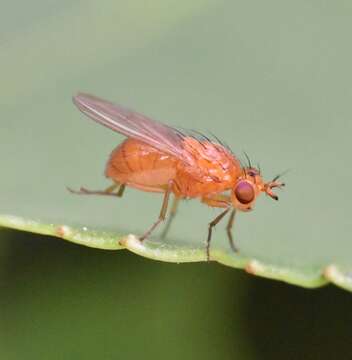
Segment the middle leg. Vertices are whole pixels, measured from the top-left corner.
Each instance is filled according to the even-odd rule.
[[[168,184],[168,186],[165,192],[161,209],[158,219],[140,238],[140,241],[142,241],[149,237],[150,235],[161,222],[165,220],[166,214],[167,212],[169,199],[173,183],[171,179]]]
[[[166,225],[165,226],[161,235],[161,239],[165,239],[175,216],[177,211],[178,205],[180,200],[178,197],[174,197],[171,209],[168,216]]]

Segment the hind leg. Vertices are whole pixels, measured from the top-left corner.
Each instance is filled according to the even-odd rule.
[[[123,194],[125,189],[125,184],[124,184],[115,183],[110,186],[104,190],[98,191],[93,190],[89,190],[83,187],[82,187],[77,191],[72,189],[68,187],[67,188],[71,193],[81,195],[105,195],[109,196],[122,197]]]

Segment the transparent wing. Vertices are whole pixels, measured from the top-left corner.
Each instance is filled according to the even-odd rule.
[[[144,142],[154,147],[159,150],[174,156],[184,161],[191,160],[187,153],[185,153],[182,143],[183,139],[183,135],[176,130],[166,125],[151,119],[143,115],[89,94],[80,93],[73,97],[73,102],[82,112],[95,121],[111,129],[124,135]]]

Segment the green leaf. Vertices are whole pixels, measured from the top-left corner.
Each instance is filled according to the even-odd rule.
[[[72,5],[64,4],[52,14],[43,2],[43,16],[29,7],[25,22],[10,22],[4,35],[0,68],[4,69],[0,94],[0,165],[0,210],[2,226],[57,236],[85,245],[105,249],[126,248],[138,254],[154,259],[177,262],[205,261],[204,242],[209,222],[217,213],[193,200],[182,205],[168,241],[162,242],[156,237],[142,244],[128,233],[141,234],[157,218],[161,200],[159,196],[128,189],[125,197],[116,201],[101,198],[71,196],[65,186],[101,189],[109,185],[103,178],[104,165],[111,151],[124,138],[86,119],[71,103],[71,96],[78,91],[89,92],[120,103],[172,125],[211,131],[231,145],[235,154],[240,157],[244,148],[254,162],[260,161],[265,179],[270,179],[288,167],[293,170],[285,176],[287,187],[280,194],[278,203],[262,196],[253,212],[238,215],[234,229],[235,241],[241,252],[235,254],[230,250],[223,224],[219,224],[211,246],[211,259],[226,265],[244,269],[250,273],[307,287],[316,287],[330,282],[351,291],[352,255],[350,207],[352,196],[349,190],[351,141],[350,78],[351,51],[347,45],[352,26],[347,17],[338,21],[340,26],[328,26],[326,9],[296,8],[296,17],[287,17],[287,8],[280,7],[274,12],[258,1],[255,13],[250,5],[241,5],[241,11],[231,2],[193,1],[160,1],[137,11],[132,2],[110,2],[103,12],[96,3],[83,7],[79,2]],[[302,19],[297,32],[297,18]]]
[[[160,241],[154,241],[148,240],[141,242],[137,236],[131,234],[124,236],[110,232],[103,231],[89,230],[86,227],[78,228],[66,225],[45,224],[37,221],[33,221],[13,216],[4,215],[0,216],[0,226],[47,235],[58,237],[80,245],[107,250],[113,250],[126,249],[136,254],[155,260],[180,263],[189,262],[207,261],[205,247],[192,247],[190,244],[186,245],[173,245]],[[328,266],[322,274],[320,267],[314,268],[302,268],[286,267],[278,265],[262,262],[256,259],[251,259],[240,254],[236,254],[231,251],[224,251],[220,249],[215,249],[211,251],[211,260],[232,267],[244,269],[251,274],[284,281],[293,284],[300,285],[306,287],[317,287],[325,284],[329,281],[348,290],[352,290],[352,279],[351,274],[344,273],[333,265]]]

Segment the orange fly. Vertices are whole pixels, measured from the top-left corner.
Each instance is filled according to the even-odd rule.
[[[126,185],[147,192],[163,193],[163,201],[158,219],[140,238],[141,242],[147,238],[152,232],[166,217],[170,196],[173,192],[174,200],[168,222],[163,232],[165,236],[175,212],[180,199],[196,198],[209,206],[224,209],[208,226],[208,235],[206,245],[206,251],[208,260],[213,227],[230,211],[230,214],[226,229],[232,250],[237,251],[231,232],[235,218],[236,210],[247,212],[251,210],[259,194],[264,193],[278,201],[278,196],[272,192],[272,188],[281,188],[284,184],[277,181],[279,176],[268,182],[263,181],[260,170],[252,166],[248,158],[248,165],[244,167],[227,146],[218,140],[214,141],[199,133],[181,131],[151,119],[141,114],[88,94],[79,94],[73,98],[75,105],[86,115],[97,122],[127,137],[111,154],[106,166],[105,175],[113,181],[113,185],[102,191],[93,191],[82,188],[78,191],[69,191],[80,194],[90,194],[109,195],[122,197]]]

